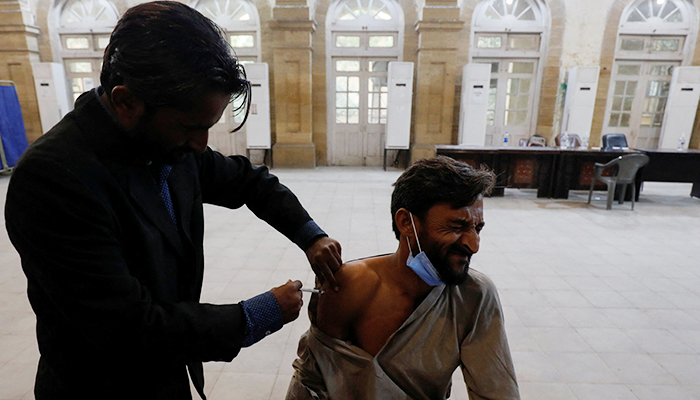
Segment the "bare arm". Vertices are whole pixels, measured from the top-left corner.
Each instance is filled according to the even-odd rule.
[[[378,278],[374,272],[370,270],[363,261],[356,261],[345,264],[335,273],[340,287],[339,291],[335,292],[328,281],[323,286],[325,293],[319,299],[316,323],[319,329],[331,337],[343,340],[351,339],[353,326],[363,310],[370,302],[378,282]]]

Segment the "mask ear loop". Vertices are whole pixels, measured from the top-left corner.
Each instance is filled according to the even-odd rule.
[[[415,226],[412,215],[412,214],[409,210],[409,214],[411,219],[412,225],[416,239],[419,248],[419,252],[423,252],[422,251]],[[410,241],[409,243],[409,249],[410,247]],[[408,241],[408,238],[407,239]]]

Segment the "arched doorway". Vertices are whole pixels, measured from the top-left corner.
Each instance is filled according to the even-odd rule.
[[[84,92],[100,85],[99,77],[101,69],[104,50],[109,42],[110,34],[117,22],[119,17],[116,7],[108,0],[68,0],[60,9],[58,16],[58,26],[57,31],[60,38],[60,56],[63,60],[66,76],[70,84],[73,101]]]
[[[484,0],[476,6],[472,20],[472,30],[470,48],[470,63],[491,63],[491,76],[488,101],[486,139],[485,145],[499,145],[507,131],[511,142],[518,143],[518,139],[525,139],[535,132],[539,97],[543,67],[542,55],[546,53],[546,46],[548,42],[548,15],[544,2],[537,0]]]
[[[260,61],[261,56],[260,33],[260,20],[257,10],[251,2],[244,0],[197,0],[189,5],[223,28],[226,32],[227,37],[239,60],[243,64]],[[226,155],[239,154],[246,154],[246,126],[237,132],[230,132],[242,123],[243,114],[234,115],[233,110],[238,109],[239,104],[234,104],[229,105],[222,116],[221,120],[211,128],[209,144],[217,150]]]
[[[657,148],[673,70],[677,66],[688,64],[692,53],[697,27],[697,22],[692,4],[683,0],[636,0],[624,11],[620,20],[610,87],[607,98],[606,111],[602,134],[619,133],[626,134],[630,147],[647,148]]]
[[[395,0],[339,0],[329,7],[326,22],[327,77],[328,99],[327,105],[329,161],[330,165],[381,165],[384,145],[387,99],[387,80],[388,62],[402,60],[403,38],[403,12]]]

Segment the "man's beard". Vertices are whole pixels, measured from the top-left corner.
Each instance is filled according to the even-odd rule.
[[[186,144],[177,147],[166,149],[163,147],[163,143],[154,140],[150,131],[152,121],[155,114],[151,111],[144,114],[136,127],[133,131],[128,133],[134,142],[136,149],[143,152],[148,159],[159,164],[168,164],[173,165],[182,161],[194,150]]]
[[[449,261],[448,257],[453,254],[460,254],[464,255],[464,251],[455,245],[451,245],[448,249],[448,253],[444,257],[440,254],[439,249],[434,249],[430,251],[426,251],[426,254],[440,276],[443,283],[454,286],[458,285],[466,281],[468,277],[469,266],[472,254],[465,254],[466,258],[461,263],[462,268],[458,270],[453,269]]]
[[[169,164],[173,165],[178,163],[182,161],[186,158],[188,154],[194,151],[193,149],[185,145],[170,150],[166,152],[164,152],[154,155],[154,161],[165,164]]]

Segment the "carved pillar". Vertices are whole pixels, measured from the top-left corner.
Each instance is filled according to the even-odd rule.
[[[312,138],[312,59],[311,36],[315,29],[315,23],[310,17],[310,9],[304,0],[278,0],[273,9],[273,19],[270,24],[273,35],[273,73],[274,87],[276,142],[273,148],[275,166],[288,167],[315,168],[315,148]]]
[[[455,89],[455,76],[459,34],[465,23],[459,19],[460,11],[456,0],[427,0],[420,19],[415,26],[419,36],[417,71],[417,81],[414,142],[412,152],[412,160],[435,156],[435,144],[450,144],[452,136],[453,112]]]
[[[31,63],[40,61],[38,43],[39,29],[35,22],[35,18],[26,2],[22,0],[0,0],[0,80],[9,80],[14,82],[18,95],[28,141],[32,142],[42,135],[42,132]]]

